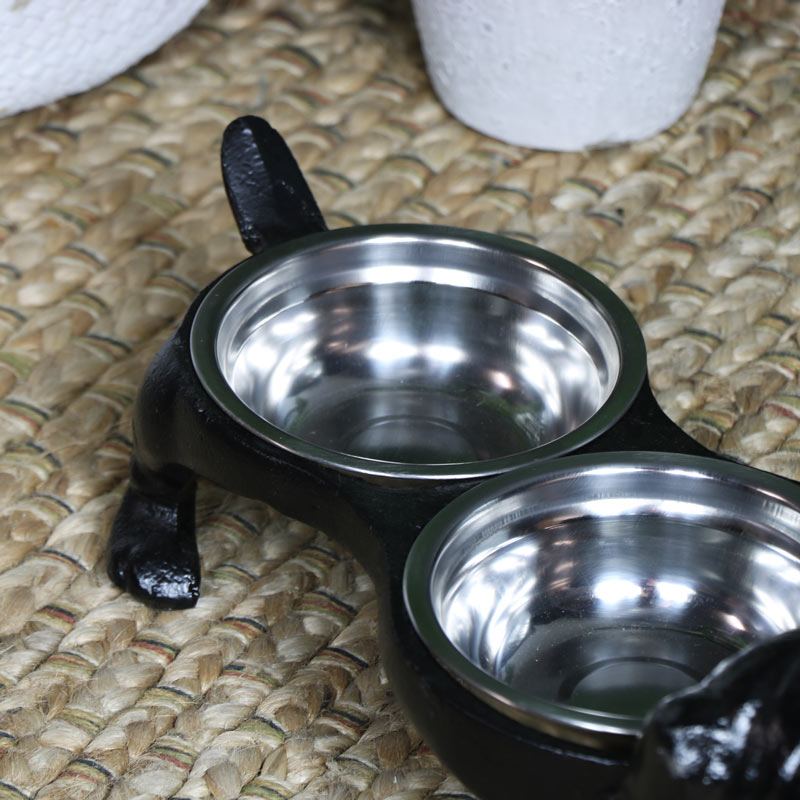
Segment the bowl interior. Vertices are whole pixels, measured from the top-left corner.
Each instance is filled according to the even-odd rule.
[[[563,437],[591,419],[613,394],[623,372],[623,338],[635,339],[639,332],[622,335],[630,316],[621,304],[597,293],[609,291],[577,268],[532,248],[502,246],[500,238],[393,232],[323,238],[292,252],[237,287],[217,317],[215,359],[223,380],[235,399],[270,426],[314,447],[374,461],[413,464],[460,464],[496,459],[530,450]]]
[[[568,457],[541,467],[498,492],[499,479],[478,490],[478,498],[436,517],[416,543],[406,573],[406,598],[416,626],[440,661],[493,705],[528,724],[586,744],[604,747],[618,739],[637,735],[645,715],[665,695],[696,683],[728,654],[800,625],[800,507],[795,487],[758,471],[709,459],[641,454],[634,460],[617,456],[616,462],[606,457]],[[414,571],[425,571],[417,581],[409,578]]]

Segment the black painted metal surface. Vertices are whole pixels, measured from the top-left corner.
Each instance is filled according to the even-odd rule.
[[[800,631],[792,631],[729,659],[699,685],[667,699],[652,714],[631,771],[617,800],[787,800],[800,797]]]
[[[293,155],[282,138],[264,119],[253,116],[244,116],[235,120],[227,127],[223,138],[221,160],[225,189],[244,244],[251,253],[260,253],[266,248],[303,235],[327,229],[322,215]]]

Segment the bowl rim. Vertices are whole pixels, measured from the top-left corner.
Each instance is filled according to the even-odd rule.
[[[419,224],[382,224],[350,227],[306,235],[268,249],[235,265],[214,284],[199,305],[191,325],[190,352],[194,369],[205,391],[231,419],[259,437],[290,453],[344,472],[390,480],[475,479],[501,474],[534,461],[572,451],[601,435],[623,416],[633,402],[646,378],[646,349],[639,326],[623,301],[610,289],[587,271],[562,257],[527,243],[501,235],[447,226]],[[249,285],[301,254],[343,245],[398,237],[423,238],[442,244],[450,241],[455,245],[467,243],[502,251],[532,262],[563,281],[586,298],[607,321],[620,353],[620,368],[617,380],[606,402],[587,420],[572,431],[537,447],[497,458],[461,463],[416,464],[378,460],[338,451],[311,443],[280,428],[252,411],[234,392],[223,375],[216,357],[216,335],[228,309]]]
[[[484,482],[462,494],[446,506],[426,524],[414,542],[405,561],[402,583],[404,607],[416,631],[435,660],[470,692],[506,716],[560,740],[606,752],[618,752],[631,749],[642,734],[644,723],[629,716],[591,711],[545,699],[514,689],[481,669],[458,650],[439,624],[429,594],[429,577],[440,552],[451,532],[462,521],[492,501],[530,487],[533,483],[577,470],[601,467],[646,467],[682,473],[699,471],[723,481],[745,484],[781,503],[793,507],[800,513],[800,486],[789,479],[715,455],[703,456],[647,451],[611,451],[611,452],[569,455],[536,463]],[[798,531],[798,548],[800,552],[800,531]]]

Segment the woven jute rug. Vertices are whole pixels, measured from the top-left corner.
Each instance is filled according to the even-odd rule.
[[[217,0],[190,27],[135,69],[90,92],[0,122],[0,800],[105,797],[419,799],[471,797],[427,749],[394,700],[377,653],[375,592],[361,567],[325,535],[203,482],[197,507],[204,574],[201,601],[192,611],[154,612],[112,586],[105,573],[109,526],[126,484],[131,444],[130,407],[146,366],[202,286],[246,255],[226,202],[217,161],[224,125],[243,112],[263,115],[287,137],[332,228],[381,221],[446,223],[502,233],[536,243],[586,267],[613,288],[634,310],[647,338],[651,381],[663,408],[701,443],[769,471],[800,478],[800,4],[755,0],[728,4],[709,73],[691,110],[671,129],[649,140],[600,152],[567,154],[526,150],[483,137],[451,118],[429,88],[409,8],[403,0]]]

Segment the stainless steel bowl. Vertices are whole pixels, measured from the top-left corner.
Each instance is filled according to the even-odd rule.
[[[475,477],[499,473],[537,457],[568,451],[598,435],[621,416],[639,389],[645,373],[645,349],[635,321],[620,300],[590,274],[545,251],[498,236],[431,226],[376,226],[335,231],[302,238],[252,258],[232,270],[211,291],[199,309],[192,330],[192,359],[204,387],[230,415],[254,432],[304,457],[367,474],[409,477]]]
[[[522,723],[569,741],[605,750],[632,745],[649,710],[665,695],[695,683],[723,659],[746,646],[800,626],[800,489],[789,482],[747,467],[710,458],[649,453],[568,456],[489,481],[458,499],[433,519],[417,539],[407,559],[404,580],[405,602],[415,627],[438,661],[484,701]]]

